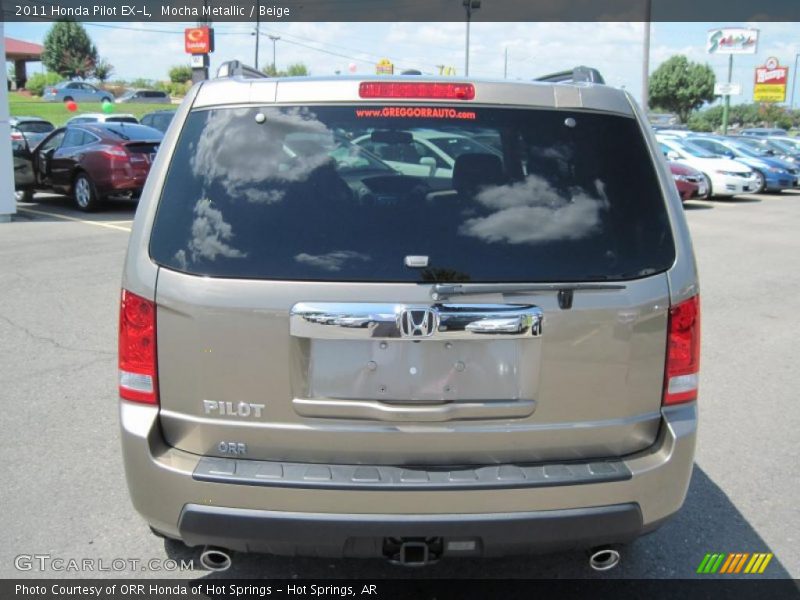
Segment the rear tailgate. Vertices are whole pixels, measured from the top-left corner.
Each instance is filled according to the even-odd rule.
[[[395,464],[485,463],[618,456],[649,446],[657,434],[663,375],[668,289],[663,274],[629,284],[624,290],[577,293],[571,310],[560,310],[554,294],[494,298],[524,307],[527,315],[542,314],[538,333],[532,336],[534,323],[511,333],[477,333],[462,337],[457,330],[419,339],[396,337],[403,325],[379,316],[399,306],[435,307],[416,285],[355,286],[355,295],[374,300],[361,311],[350,301],[354,290],[328,284],[303,284],[199,278],[162,269],[158,281],[159,374],[163,430],[170,444],[198,454],[220,455],[220,443],[245,443],[248,458],[338,463]],[[453,305],[438,306],[444,312]]]
[[[657,436],[663,385],[669,292],[666,273],[675,260],[675,249],[658,178],[636,121],[627,116],[558,110],[485,108],[386,110],[379,105],[225,108],[193,111],[183,125],[151,233],[149,254],[160,267],[156,289],[160,399],[162,431],[170,445],[198,454],[223,456],[234,450],[254,459],[362,464],[478,464],[620,456],[649,446]],[[498,141],[494,149],[457,155],[450,179],[435,187],[412,173],[419,140],[438,132],[467,136],[491,130]],[[555,291],[454,296],[435,303],[430,292],[435,283],[502,285],[539,282],[610,285],[615,289],[575,291],[572,303],[559,301]],[[352,141],[365,138],[396,147],[410,168],[391,167]]]

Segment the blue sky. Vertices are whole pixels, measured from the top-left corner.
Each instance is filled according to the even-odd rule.
[[[609,84],[630,90],[636,97],[640,97],[643,26],[639,23],[472,23],[470,76],[503,77],[504,49],[508,49],[508,79],[526,79],[584,63],[599,68]],[[293,62],[304,62],[316,76],[337,72],[373,73],[376,60],[386,56],[403,68],[417,68],[426,73],[436,73],[438,65],[454,66],[458,75],[464,72],[465,23],[279,23],[262,24],[262,33],[282,36],[275,49],[279,69]],[[798,23],[716,23],[656,23],[652,25],[650,64],[651,71],[672,54],[686,54],[691,60],[709,63],[721,81],[727,77],[727,56],[705,54],[705,41],[707,29],[723,26],[748,26],[761,30],[757,55],[737,55],[734,59],[733,81],[743,84],[743,96],[731,98],[733,102],[750,102],[752,98],[753,70],[770,56],[776,56],[783,65],[793,66],[795,54],[800,53],[800,28]],[[169,66],[189,62],[183,50],[183,23],[87,23],[86,27],[101,54],[115,66],[114,78],[166,79]],[[212,70],[222,61],[237,58],[248,64],[254,63],[254,25],[249,23],[216,23],[216,51],[212,56]],[[50,25],[35,23],[5,23],[5,36],[41,43]],[[262,36],[259,53],[261,66],[272,62],[272,41]],[[800,94],[798,90],[795,106],[800,105]],[[39,64],[32,64],[30,70],[40,69]],[[795,78],[790,68],[790,83]]]

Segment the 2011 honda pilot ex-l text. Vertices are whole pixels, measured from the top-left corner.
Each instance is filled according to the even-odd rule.
[[[250,77],[241,68],[191,89],[166,133],[139,203],[124,269],[119,336],[119,386],[123,453],[132,502],[154,531],[192,546],[209,546],[223,564],[231,550],[293,555],[379,557],[402,563],[426,563],[443,557],[487,556],[571,548],[610,548],[653,530],[682,507],[692,470],[697,418],[700,311],[696,266],[680,199],[649,127],[631,95],[575,75],[519,84],[417,77],[271,79]]]

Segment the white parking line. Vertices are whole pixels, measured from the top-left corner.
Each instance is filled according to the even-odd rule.
[[[132,228],[119,225],[116,223],[132,223],[132,221],[122,221],[108,222],[94,221],[85,219],[81,219],[55,213],[27,208],[18,207],[18,211],[53,217],[69,221],[77,222],[121,231],[130,232]]]

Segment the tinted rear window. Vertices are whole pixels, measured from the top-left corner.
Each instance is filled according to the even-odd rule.
[[[269,279],[398,282],[464,281],[481,282],[579,281],[635,278],[665,270],[674,262],[674,246],[656,172],[636,122],[626,117],[565,111],[488,108],[331,106],[282,108],[230,108],[193,112],[187,117],[170,166],[152,231],[150,250],[153,260],[168,268],[204,276]],[[435,137],[457,141],[453,153],[438,145],[437,162],[420,152]],[[404,258],[410,255],[428,256],[428,268],[406,268]],[[492,143],[469,141],[473,133]],[[381,156],[368,149],[381,148]]]
[[[31,121],[26,122],[22,122],[16,125],[17,129],[23,132],[32,133],[47,133],[54,130],[54,126],[50,122]]]
[[[135,125],[121,125],[109,124],[102,129],[112,137],[127,141],[155,140],[159,140],[164,136],[161,132],[151,127],[137,124]]]

